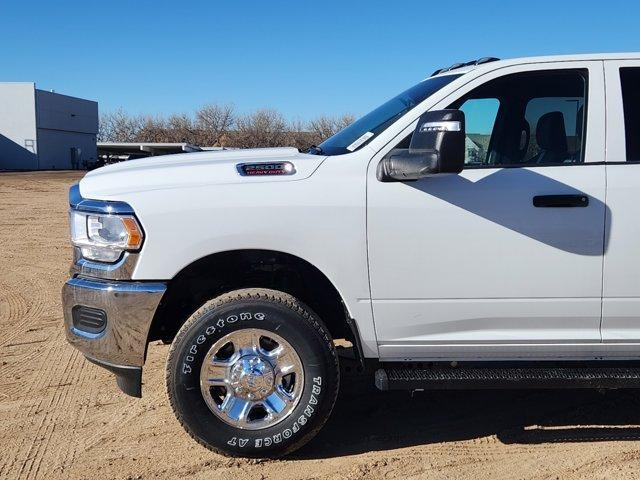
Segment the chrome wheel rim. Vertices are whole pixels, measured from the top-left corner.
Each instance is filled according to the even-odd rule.
[[[212,413],[226,423],[240,429],[255,430],[271,427],[284,419],[295,409],[301,397],[304,383],[304,374],[301,360],[297,353],[289,343],[278,335],[265,330],[249,328],[235,331],[226,335],[213,344],[206,354],[200,373],[200,384],[202,396]]]

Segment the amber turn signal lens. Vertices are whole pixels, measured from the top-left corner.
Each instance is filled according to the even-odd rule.
[[[123,217],[122,220],[128,233],[128,237],[127,246],[129,248],[135,249],[140,247],[142,242],[143,237],[141,232],[135,219],[131,217]]]

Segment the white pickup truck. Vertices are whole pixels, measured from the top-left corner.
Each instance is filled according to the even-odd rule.
[[[143,366],[150,341],[171,343],[165,374],[171,407],[188,433],[206,447],[232,455],[269,458],[284,455],[309,441],[329,417],[338,392],[340,371],[335,339],[351,342],[357,363],[381,389],[555,387],[620,388],[640,385],[640,54],[608,54],[498,60],[490,57],[441,69],[320,144],[304,152],[288,148],[193,153],[135,160],[90,171],[70,192],[71,235],[75,253],[70,278],[62,290],[67,339],[90,360],[114,372],[123,392],[140,397]]]

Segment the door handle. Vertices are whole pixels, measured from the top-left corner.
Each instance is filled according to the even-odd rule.
[[[576,195],[542,195],[533,197],[533,203],[534,207],[543,208],[564,208],[587,207],[589,203],[589,197],[582,194]]]

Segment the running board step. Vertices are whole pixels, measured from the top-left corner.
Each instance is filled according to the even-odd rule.
[[[560,367],[528,368],[438,367],[430,369],[394,368],[378,369],[375,373],[375,386],[381,390],[412,390],[445,389],[556,388],[640,388],[640,367],[629,368],[611,367],[578,367],[564,368]]]

